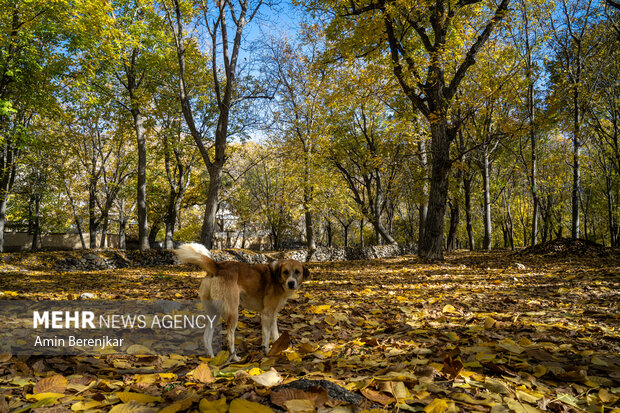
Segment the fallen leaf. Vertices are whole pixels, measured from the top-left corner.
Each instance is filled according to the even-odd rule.
[[[145,403],[158,402],[164,400],[158,396],[153,396],[145,394],[132,392],[118,392],[114,394],[124,403],[127,403],[133,401],[141,403]]]
[[[229,413],[273,413],[272,409],[264,405],[258,403],[243,399],[233,399],[230,405]]]
[[[67,385],[67,381],[65,377],[57,374],[53,376],[45,378],[36,383],[33,390],[33,393],[64,393],[66,389]]]
[[[305,399],[292,399],[294,400],[289,400],[284,403],[287,412],[294,413],[304,413],[311,412],[309,413],[315,412],[315,406],[313,402],[309,400]]]
[[[206,363],[202,363],[197,366],[193,373],[193,378],[198,381],[202,383],[208,384],[213,383],[215,379],[209,367]]]
[[[279,354],[288,348],[290,344],[291,339],[289,333],[286,331],[284,331],[277,340],[273,343],[271,348],[267,355],[270,356],[274,356]]]
[[[202,413],[224,413],[228,412],[228,406],[226,398],[221,398],[213,401],[209,401],[205,399],[201,399],[199,405],[199,411]]]
[[[267,387],[272,387],[280,383],[283,379],[281,375],[272,367],[270,370],[255,376],[250,376],[253,381],[258,384]]]

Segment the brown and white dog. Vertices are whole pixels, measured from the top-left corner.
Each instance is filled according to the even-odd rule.
[[[199,294],[204,310],[209,314],[221,314],[227,326],[227,338],[230,354],[230,360],[238,361],[235,351],[234,336],[238,321],[239,303],[248,310],[261,312],[262,342],[265,353],[269,351],[270,338],[275,342],[279,337],[277,325],[277,313],[302,282],[309,278],[309,270],[297,260],[281,260],[266,264],[249,264],[231,261],[216,262],[211,257],[211,253],[202,245],[197,243],[183,244],[175,251],[180,262],[197,264],[207,272],[200,285]],[[213,324],[207,323],[203,338],[209,357],[213,357]]]

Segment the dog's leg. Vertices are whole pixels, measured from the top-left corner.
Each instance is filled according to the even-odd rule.
[[[220,320],[221,308],[221,302],[219,306],[211,300],[202,299],[202,307],[207,317],[205,324],[205,330],[203,336],[203,340],[207,354],[210,358],[214,357],[214,353],[212,344],[215,327]]]
[[[236,355],[235,346],[235,332],[238,320],[239,302],[239,293],[235,289],[226,295],[223,301],[223,314],[222,314],[227,326],[227,338],[230,355],[228,361],[238,361],[241,359]]]
[[[272,320],[271,331],[271,338],[274,342],[279,339],[279,333],[277,325],[277,313],[275,313]]]
[[[269,351],[270,333],[272,332],[275,317],[274,313],[268,309],[264,309],[261,315],[262,335],[263,342],[262,343],[266,355]]]

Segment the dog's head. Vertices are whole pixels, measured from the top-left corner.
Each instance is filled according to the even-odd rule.
[[[279,282],[285,289],[292,290],[297,290],[302,282],[310,278],[310,273],[306,266],[300,262],[295,260],[279,260],[271,263],[270,266],[273,273]]]

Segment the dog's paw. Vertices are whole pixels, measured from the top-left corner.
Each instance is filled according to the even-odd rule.
[[[226,362],[237,362],[241,360],[234,352],[232,355],[230,355]]]

